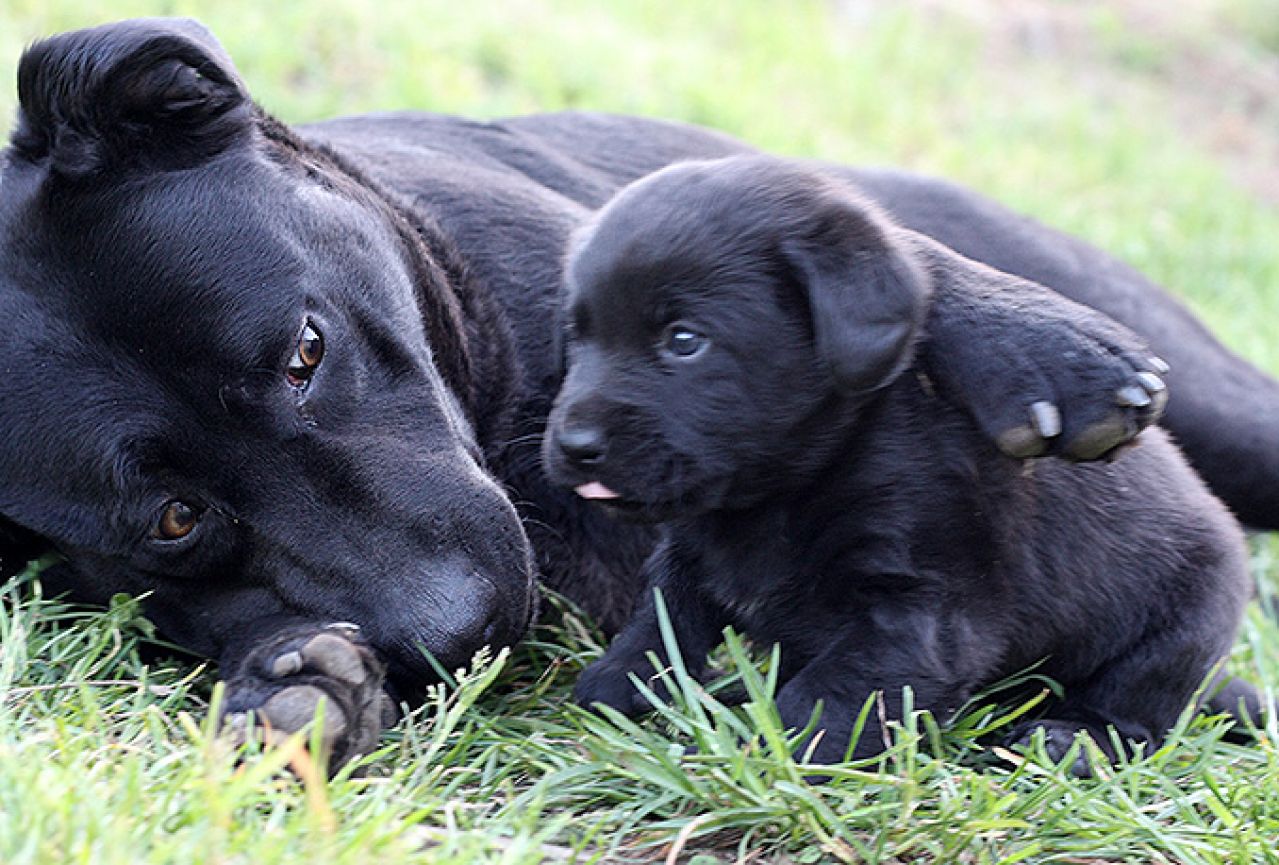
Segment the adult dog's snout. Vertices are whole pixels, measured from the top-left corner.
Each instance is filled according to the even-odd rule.
[[[401,600],[387,599],[386,607],[379,610],[381,620],[370,629],[369,640],[387,656],[393,677],[419,684],[438,679],[437,666],[448,672],[467,665],[477,651],[486,645],[495,649],[513,644],[519,639],[531,616],[532,596],[527,593],[501,591],[494,580],[471,568],[433,568],[419,581],[421,588]]]

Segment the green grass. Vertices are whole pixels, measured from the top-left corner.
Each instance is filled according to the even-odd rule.
[[[767,701],[766,659],[724,656],[760,700],[734,711],[684,682],[673,709],[641,725],[588,715],[569,706],[570,682],[601,646],[590,626],[569,613],[508,656],[486,663],[389,734],[361,778],[301,782],[282,768],[290,753],[249,754],[237,763],[205,726],[215,676],[182,663],[145,666],[137,651],[148,630],[129,603],[105,613],[75,611],[7,587],[0,616],[0,863],[535,861],[610,859],[660,860],[675,844],[684,856],[911,861],[1279,862],[1279,728],[1253,748],[1224,744],[1213,722],[1191,719],[1162,750],[1093,781],[1075,781],[1041,760],[1009,761],[977,734],[1017,707],[974,706],[945,731],[926,715],[909,719],[883,764],[838,769],[833,783],[813,788],[792,761]],[[216,30],[262,104],[291,122],[362,110],[410,107],[486,115],[578,106],[665,116],[716,126],[775,151],[908,166],[961,180],[1115,252],[1180,293],[1237,351],[1279,373],[1279,211],[1231,181],[1231,172],[1176,127],[1172,93],[1158,83],[1163,49],[1110,15],[1099,19],[1112,68],[1082,70],[1055,56],[996,59],[977,28],[897,7],[866,14],[875,4],[554,0],[465,4],[438,0],[298,3],[192,2],[0,0],[0,69],[11,70],[24,43],[45,33],[135,14],[194,14]],[[1262,598],[1250,611],[1231,663],[1238,672],[1279,691],[1279,541],[1261,538],[1253,556]],[[1234,23],[1271,2],[1222,0]],[[1271,37],[1253,27],[1249,50],[1265,50]],[[12,115],[13,88],[0,88],[0,111]]]

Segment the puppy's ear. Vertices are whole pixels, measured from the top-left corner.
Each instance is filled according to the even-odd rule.
[[[797,234],[784,241],[783,250],[805,291],[811,315],[817,353],[828,365],[839,388],[848,393],[868,393],[886,385],[912,361],[914,343],[925,319],[930,288],[928,276],[889,221],[851,194],[831,195]]]
[[[223,149],[250,127],[251,103],[229,58],[211,34],[195,21],[171,19],[143,19],[61,34],[33,44],[22,56],[18,72],[20,114],[12,142],[16,155],[35,162],[47,160],[52,172],[67,179],[79,180],[110,170],[139,167],[179,168],[197,164]]]

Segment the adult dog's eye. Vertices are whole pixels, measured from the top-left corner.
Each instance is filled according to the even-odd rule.
[[[293,356],[286,369],[286,377],[291,385],[300,388],[306,385],[323,359],[324,351],[323,337],[308,320],[300,336]]]
[[[677,324],[668,328],[663,345],[664,350],[674,356],[684,359],[691,358],[701,353],[709,344],[709,339],[702,334],[695,331],[686,326]]]
[[[162,511],[152,531],[152,536],[158,540],[173,541],[182,539],[189,535],[198,525],[201,515],[199,511],[183,502],[175,500],[169,502]]]

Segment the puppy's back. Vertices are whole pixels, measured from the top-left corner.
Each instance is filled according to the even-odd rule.
[[[1017,493],[1019,514],[1008,521],[1008,531],[1024,535],[1004,538],[1004,560],[1014,579],[1024,580],[1017,612],[1026,631],[1038,630],[1037,640],[1055,637],[1070,652],[1070,665],[1085,668],[1091,663],[1090,652],[1101,656],[1115,651],[1106,635],[1138,634],[1174,621],[1194,619],[1197,639],[1219,656],[1228,651],[1249,589],[1246,548],[1241,528],[1227,509],[1208,489],[1164,431],[1155,427],[1142,433],[1133,446],[1109,463],[1070,464],[1051,459],[1027,462]]]

